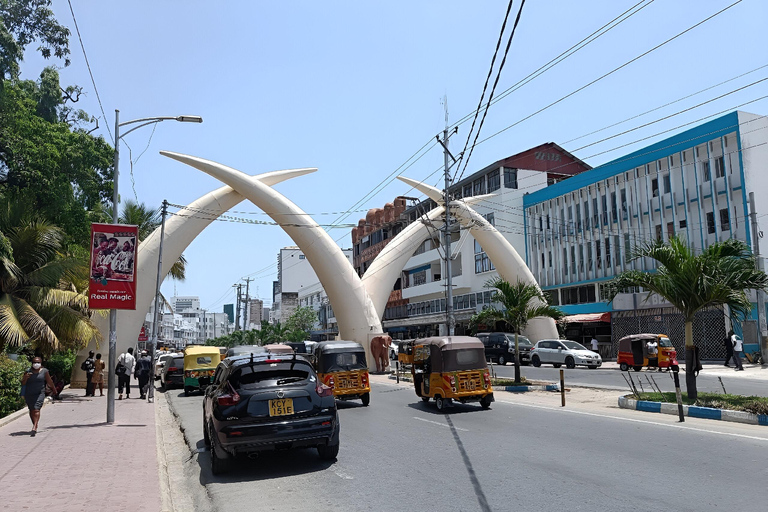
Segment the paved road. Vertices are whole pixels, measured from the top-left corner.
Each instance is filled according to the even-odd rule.
[[[337,463],[320,462],[314,449],[283,452],[237,461],[229,475],[214,478],[209,471],[209,454],[203,450],[201,423],[201,396],[185,397],[177,391],[167,393],[193,449],[198,449],[199,481],[205,485],[215,511],[227,512],[255,506],[260,510],[440,510],[493,511],[632,510],[656,508],[698,511],[730,509],[744,511],[765,510],[759,490],[763,488],[768,428],[693,419],[680,426],[672,417],[615,409],[576,410],[519,403],[515,395],[498,391],[497,401],[488,412],[475,405],[458,406],[449,414],[439,414],[432,404],[423,404],[409,387],[375,379],[370,408],[353,403],[341,404],[341,449]]]
[[[721,377],[728,393],[739,394],[751,396],[768,396],[768,371],[762,371],[760,376],[749,378],[735,374],[735,370],[716,365],[716,366],[705,365],[697,380],[697,389],[702,392],[711,392],[722,393],[722,389],[717,376]],[[574,369],[564,369],[566,385],[628,390],[627,384],[618,368],[600,368],[592,370],[582,367],[578,367]],[[648,390],[649,386],[646,375],[653,378],[663,391],[674,392],[674,384],[669,373],[644,370],[638,373],[631,372],[633,379],[641,378],[642,385]],[[555,369],[550,365],[545,365],[538,368],[527,366],[521,367],[521,375],[532,380],[559,382],[559,369]],[[508,364],[504,366],[492,365],[497,376],[514,378],[514,364]],[[680,376],[681,388],[685,392],[685,373],[681,371]]]

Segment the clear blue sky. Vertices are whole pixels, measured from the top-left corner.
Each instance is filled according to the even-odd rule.
[[[105,124],[114,125],[114,109],[121,109],[121,120],[160,115],[196,114],[205,118],[202,125],[169,122],[146,128],[127,136],[134,158],[149,145],[147,152],[133,165],[134,194],[127,147],[122,147],[120,195],[158,207],[164,198],[175,204],[187,204],[220,185],[207,175],[157,154],[164,149],[212,159],[253,174],[284,168],[317,167],[319,172],[275,186],[323,225],[338,218],[327,213],[346,211],[444,128],[442,97],[447,95],[451,123],[477,108],[508,1],[272,2],[135,1],[102,2],[71,0],[106,117],[97,132],[109,139]],[[595,154],[719,112],[768,94],[768,81],[632,133],[576,152],[578,147],[681,110],[768,76],[767,68],[623,124],[570,143],[565,142],[657,107],[767,64],[765,29],[768,1],[745,0],[719,16],[568,99],[476,147],[466,173],[474,172],[494,161],[545,142],[556,142],[594,166],[669,135],[663,135],[591,158]],[[482,139],[523,118],[733,3],[728,0],[657,0],[591,44],[491,107],[481,134]],[[189,265],[186,282],[165,281],[163,294],[200,295],[202,306],[220,311],[223,304],[235,300],[231,285],[253,273],[252,293],[270,303],[277,251],[293,242],[279,227],[215,221],[185,252]],[[528,0],[497,88],[497,95],[641,0]],[[79,105],[93,115],[102,117],[66,0],[57,0],[53,8],[60,22],[71,28],[72,65],[61,70],[62,84],[80,84],[88,94]],[[442,166],[443,156],[435,147],[403,174],[422,180]],[[410,190],[396,180],[355,210],[377,207]],[[36,79],[44,62],[29,50],[22,77]],[[246,201],[236,208],[238,217],[270,220]],[[464,145],[470,123],[463,123],[450,145],[457,154]],[[348,228],[330,231],[343,248],[352,246]],[[741,109],[768,115],[768,101],[762,99]],[[354,223],[366,213],[356,210],[344,223]]]

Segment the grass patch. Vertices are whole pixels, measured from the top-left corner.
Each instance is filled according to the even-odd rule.
[[[687,393],[682,393],[682,400],[684,404],[705,407],[733,410],[744,411],[756,414],[768,414],[768,397],[747,396],[727,394],[706,393],[699,392],[697,400],[693,401],[688,398]],[[676,403],[676,396],[674,392],[661,393],[655,392],[653,393],[640,393],[640,400],[655,401],[659,402]]]
[[[521,377],[521,382],[517,383],[513,379],[503,378],[492,378],[491,380],[492,386],[497,386],[501,387],[510,386],[527,386],[531,384],[525,377]]]

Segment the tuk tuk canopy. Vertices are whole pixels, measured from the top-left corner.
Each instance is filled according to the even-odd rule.
[[[446,372],[486,368],[485,349],[481,341],[477,338],[465,336],[455,336],[451,337],[435,337],[418,340],[414,343],[414,363],[430,364],[432,372]]]

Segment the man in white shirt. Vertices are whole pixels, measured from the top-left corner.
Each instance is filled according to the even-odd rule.
[[[597,353],[598,351],[598,342],[596,338],[596,337],[593,336],[591,340],[591,350]]]
[[[133,348],[129,347],[126,352],[122,353],[118,358],[116,371],[118,379],[118,400],[122,400],[123,387],[125,387],[126,393],[126,398],[130,398],[130,378],[134,371],[136,362],[135,358],[133,355]]]
[[[744,371],[740,356],[743,349],[743,343],[739,336],[734,333],[731,337],[731,341],[733,345],[733,359],[736,367],[736,371]]]

